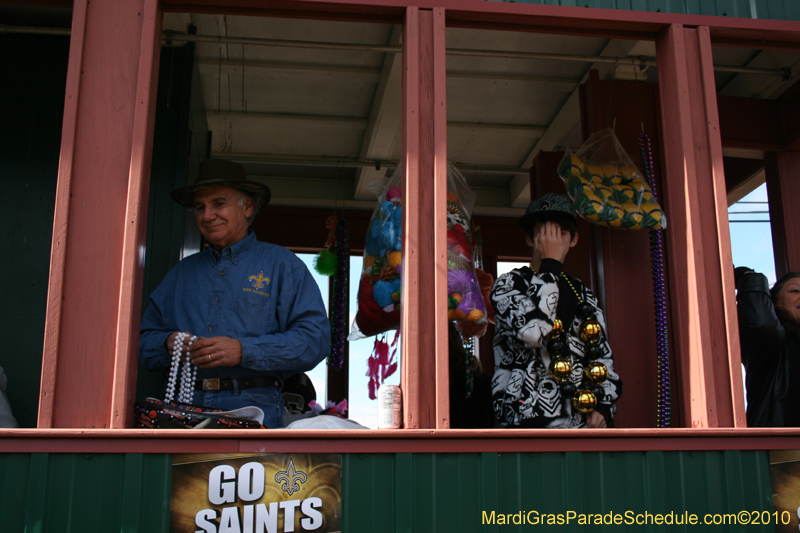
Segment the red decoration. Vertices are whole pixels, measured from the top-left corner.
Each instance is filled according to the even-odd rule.
[[[366,374],[369,378],[368,391],[370,399],[375,400],[377,396],[377,389],[390,376],[396,371],[398,365],[396,356],[399,331],[397,331],[390,346],[386,341],[387,335],[385,334],[376,338],[372,354],[368,361],[368,370]],[[390,354],[390,347],[393,348]]]
[[[335,233],[338,223],[338,217],[334,215],[330,215],[326,220],[325,227],[330,229],[329,234],[325,243],[325,247],[329,249],[335,244]]]

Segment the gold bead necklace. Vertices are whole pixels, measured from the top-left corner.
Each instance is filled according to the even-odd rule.
[[[547,346],[548,352],[555,356],[551,361],[548,369],[551,376],[559,382],[563,393],[570,397],[574,408],[581,413],[588,414],[595,410],[602,392],[598,386],[608,378],[608,368],[603,364],[596,360],[599,355],[599,342],[602,336],[602,328],[597,321],[588,318],[581,325],[579,329],[579,335],[586,344],[587,348],[595,351],[593,359],[586,367],[584,372],[589,382],[588,386],[580,382],[577,387],[569,382],[572,372],[572,362],[561,355],[567,344],[557,339],[565,332],[560,319],[556,317],[553,330],[549,336]],[[583,299],[566,274],[562,271],[558,277],[564,279],[578,299],[581,305],[585,304]],[[535,276],[537,273],[531,262],[530,267]]]

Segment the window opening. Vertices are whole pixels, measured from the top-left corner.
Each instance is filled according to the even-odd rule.
[[[327,402],[327,360],[323,360],[313,369],[306,373],[313,383],[316,394],[316,402],[320,405],[325,406]],[[304,263],[311,273],[314,280],[317,284],[323,297],[323,300],[325,304],[326,312],[330,313],[330,303],[328,299],[328,290],[329,278],[316,272],[313,266],[314,254],[298,253],[297,255]]]
[[[772,408],[768,400],[775,386],[772,376],[759,365],[759,361],[775,360],[779,353],[764,348],[771,345],[767,316],[774,316],[768,302],[757,297],[761,280],[751,274],[742,275],[744,266],[766,277],[766,287],[772,287],[778,278],[774,252],[785,247],[773,239],[772,229],[789,223],[790,213],[783,213],[784,220],[780,220],[781,213],[770,213],[766,180],[777,185],[777,166],[770,167],[770,159],[779,156],[770,152],[751,148],[771,144],[785,150],[785,143],[795,135],[795,126],[784,126],[795,123],[794,116],[797,97],[794,90],[798,77],[787,71],[784,75],[764,73],[722,71],[716,70],[715,77],[727,194],[730,241],[737,290],[737,301],[745,407],[748,411],[748,424],[754,426],[784,425],[784,411]],[[800,53],[722,46],[712,46],[714,63],[743,66],[749,69],[766,67],[792,69],[800,62]],[[775,417],[762,417],[763,405],[767,411],[780,414]],[[796,385],[788,378],[790,388]]]
[[[488,263],[496,268],[496,277],[528,264],[529,260],[499,261],[498,257],[530,257],[524,231],[516,224],[531,200],[545,193],[566,191],[556,172],[565,147],[575,148],[581,144],[581,85],[595,65],[586,59],[607,54],[628,53],[631,48],[613,48],[606,39],[527,33],[447,28],[448,158],[461,170],[469,185],[477,194],[473,219],[491,215],[508,218],[511,223],[503,236],[484,232],[483,247],[492,258]],[[497,348],[490,340],[481,339],[481,361],[488,372],[494,372],[496,391],[503,380],[510,384],[506,389],[511,407],[502,411],[515,419],[500,421],[509,427],[525,427],[519,420],[544,420],[545,414],[537,414],[540,407],[553,400],[552,406],[561,406],[560,385],[547,372],[548,357],[543,374],[535,381],[554,385],[540,395],[535,388],[522,388],[514,405],[515,387],[511,380],[524,374],[527,363],[520,362],[515,370],[513,357],[502,356],[493,362]],[[565,268],[573,277],[589,284],[597,281],[591,272],[596,269],[591,226],[585,223],[579,228],[581,251],[570,251]],[[575,57],[582,56],[584,61],[552,61],[553,50]],[[543,349],[529,348],[525,357],[538,358]],[[614,66],[598,60],[606,75]],[[495,394],[492,399],[494,407],[503,399]],[[520,315],[516,323],[534,319]],[[501,320],[509,320],[499,308]],[[608,104],[606,100],[603,109],[607,114]],[[495,335],[496,327],[486,335]],[[559,415],[548,416],[553,421]],[[504,353],[512,353],[510,346]]]
[[[368,389],[367,362],[372,354],[375,341],[375,336],[349,342],[349,365],[348,418],[370,428],[378,428],[378,402],[369,398]],[[357,307],[357,294],[363,266],[363,256],[351,256],[350,261],[350,324],[354,320]],[[385,384],[390,385],[399,385],[400,381],[402,360],[393,374],[386,379]],[[394,337],[395,331],[389,331],[389,342]]]
[[[0,405],[4,390],[17,425],[23,428],[35,428],[37,423],[42,362],[43,334],[45,327],[53,218],[58,170],[70,38],[71,10],[66,9],[44,20],[45,9],[30,7],[26,17],[20,8],[5,9],[0,15],[0,25],[21,26],[46,25],[63,29],[62,35],[0,35],[0,63],[17,73],[14,82],[0,84],[0,96],[4,102],[14,102],[3,111],[8,124],[15,124],[16,134],[8,136],[0,148],[0,158],[3,162],[2,181],[5,192],[0,200],[4,213],[3,248],[16,260],[7,262],[4,268],[2,313],[4,317],[0,330],[6,348],[0,355]],[[4,412],[0,417],[0,425],[13,423]],[[43,33],[52,28],[43,28]]]
[[[498,261],[497,266],[497,275],[498,277],[515,269],[524,267],[529,265],[529,262],[507,261]]]
[[[371,210],[377,203],[371,184],[381,182],[400,158],[402,26],[388,24],[178,13],[166,13],[163,22],[164,37],[159,80],[159,101],[168,100],[167,109],[179,109],[190,133],[167,136],[167,141],[190,144],[188,162],[180,149],[159,159],[154,155],[154,173],[172,164],[175,172],[151,199],[164,205],[183,235],[183,248],[193,245],[192,227],[196,222],[169,204],[168,193],[182,175],[193,181],[200,161],[206,158],[231,160],[244,166],[248,178],[266,184],[271,190],[271,202],[251,226],[259,239],[294,250],[312,273],[328,309],[328,280],[313,270],[314,253],[323,248],[327,237],[326,218],[354,209]],[[153,268],[151,291],[181,255],[181,237],[164,245],[164,268]],[[328,399],[327,367],[325,360],[308,373],[317,393],[317,402],[324,406]],[[350,248],[363,249],[366,227],[356,224],[350,231]],[[162,381],[157,374],[149,388],[158,395]],[[349,366],[363,375],[365,358]],[[363,387],[366,377],[352,380],[351,387]],[[159,120],[170,113],[163,112],[156,115],[156,136],[160,130]],[[165,239],[166,235],[151,231],[151,239]],[[148,377],[142,371],[139,381],[142,389]],[[373,338],[360,343],[371,347]]]
[[[320,112],[311,116],[271,111],[253,111],[249,104],[246,94],[252,85],[245,78],[245,74],[249,67],[272,69],[294,69],[291,65],[279,64],[285,57],[279,53],[266,59],[260,56],[252,61],[249,55],[249,48],[245,45],[229,42],[222,44],[208,44],[209,50],[216,49],[217,55],[211,54],[199,60],[200,70],[207,73],[216,70],[216,91],[211,84],[203,84],[202,90],[207,96],[207,117],[211,123],[218,119],[218,124],[210,124],[212,131],[222,133],[217,139],[219,143],[215,145],[213,134],[209,144],[213,157],[230,157],[234,155],[265,181],[270,183],[274,191],[280,192],[275,199],[279,205],[322,205],[329,201],[331,190],[338,194],[352,189],[351,185],[357,184],[356,191],[365,183],[358,178],[353,182],[353,176],[346,172],[340,172],[340,168],[359,169],[374,164],[376,171],[380,171],[380,162],[385,159],[378,155],[369,155],[370,147],[362,144],[357,157],[351,149],[350,155],[329,156],[327,151],[324,155],[303,153],[298,155],[285,146],[270,153],[261,153],[253,140],[258,135],[244,135],[235,131],[237,122],[244,123],[254,119],[265,119],[279,122],[286,119],[312,120],[332,118]],[[449,120],[449,130],[473,129],[473,133],[479,130],[519,130],[527,133],[541,134],[532,151],[524,158],[515,163],[508,165],[481,162],[469,163],[477,151],[475,137],[460,146],[460,153],[465,155],[462,167],[474,166],[473,175],[484,174],[488,176],[494,173],[509,176],[492,183],[492,178],[487,177],[476,179],[468,177],[468,181],[474,182],[477,189],[484,188],[479,195],[483,202],[475,213],[492,214],[501,214],[505,216],[516,216],[520,214],[493,204],[504,194],[507,187],[512,199],[512,209],[519,210],[525,202],[527,176],[521,171],[530,160],[536,157],[533,153],[543,140],[558,117],[553,117],[551,123],[530,121],[526,124],[491,122],[477,115],[474,121],[456,120]],[[519,60],[508,56],[500,67],[488,60],[488,56],[481,58],[482,63],[502,72],[466,72],[455,69],[450,73],[450,61],[448,57],[448,83],[452,77],[479,80],[490,79],[499,74],[503,87],[518,82],[540,82],[573,84],[573,89],[563,91],[570,94],[564,104],[574,95],[575,81],[571,79],[567,82],[550,77],[545,80],[537,79],[536,75],[515,73],[509,66],[510,62]],[[239,22],[246,18],[228,17],[213,17],[203,19],[195,15],[178,15],[178,21],[203,24],[214,33],[214,24],[219,35],[227,37],[237,32]],[[370,123],[375,122],[374,109],[379,104],[377,98],[372,101],[372,112],[366,120],[364,116],[358,117],[350,117],[338,116],[333,122],[348,122],[339,118],[360,122],[369,135]],[[297,183],[305,183],[309,192],[307,197],[292,196]],[[352,202],[352,206],[364,207],[357,194],[354,199],[347,197],[341,200],[341,206],[346,202]],[[367,65],[371,61],[357,62],[353,65],[339,67],[343,73],[349,69],[358,70],[360,66]],[[383,42],[396,47],[391,27],[389,33],[383,33]],[[367,69],[386,71],[387,63],[373,62]],[[366,52],[396,57],[393,51],[380,52],[377,48],[371,49],[367,46]],[[488,39],[479,47],[490,51],[499,45]],[[396,161],[399,148],[395,144],[389,143],[392,147],[385,152],[392,153]],[[475,30],[456,30],[448,29],[448,41],[459,31],[469,32]],[[577,135],[574,127],[560,137],[562,141],[571,135]],[[330,189],[321,189],[318,185],[324,179],[330,180],[327,185]],[[467,42],[449,44],[456,44],[458,48],[466,49],[472,46]],[[306,56],[291,53],[290,62]],[[450,102],[458,101],[458,90],[454,90]],[[321,62],[309,70],[329,66]],[[549,149],[554,150],[563,146],[555,143]],[[633,57],[635,47],[626,52]],[[540,61],[531,56],[524,61]],[[386,81],[381,79],[378,83],[368,82],[378,86]],[[476,100],[486,102],[492,100],[481,97]],[[554,134],[544,144],[552,144]],[[242,78],[238,84],[235,80],[237,73]],[[377,45],[381,45],[381,38],[374,38]],[[292,25],[282,20],[279,22],[287,27]],[[468,32],[460,36],[474,38]],[[235,46],[240,46],[242,53],[237,53]],[[218,117],[223,114],[228,114],[222,121]],[[508,143],[502,143],[501,148],[508,148]],[[292,128],[281,128],[282,131],[292,131]],[[300,23],[312,25],[309,20]],[[310,167],[319,167],[319,170],[310,170]],[[470,54],[457,54],[464,58]],[[313,24],[327,24],[323,22],[313,22]],[[596,39],[597,43],[603,44],[601,39]],[[484,96],[494,90],[490,88]],[[607,41],[606,46],[615,44]],[[507,48],[507,43],[499,46]],[[470,170],[464,170],[465,174],[469,174]],[[343,35],[348,32],[337,32]],[[493,32],[499,34],[504,32]]]
[[[754,271],[763,273],[767,278],[771,287],[777,279],[775,269],[772,234],[771,230],[766,183],[761,185],[734,204],[728,209],[731,237],[731,244],[734,266],[750,266]]]
[[[766,276],[770,287],[774,285],[776,278],[773,249],[772,233],[769,222],[770,218],[766,184],[762,184],[730,207],[728,211],[730,226],[731,244],[734,267],[741,267],[746,266]],[[747,371],[742,363],[742,376],[745,395],[745,407],[747,407]]]

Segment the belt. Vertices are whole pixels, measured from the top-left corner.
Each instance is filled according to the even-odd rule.
[[[197,379],[195,383],[195,390],[211,391],[222,390],[234,390],[234,379],[237,381],[238,387],[240,389],[267,387],[273,387],[282,388],[281,380],[274,377],[265,377],[267,378],[224,378],[202,379]]]

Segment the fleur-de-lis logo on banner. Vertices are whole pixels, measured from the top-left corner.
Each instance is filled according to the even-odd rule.
[[[307,479],[306,474],[301,471],[297,473],[291,459],[287,470],[279,472],[275,475],[275,481],[279,483],[282,481],[281,489],[291,495],[301,489],[298,483],[304,483]]]
[[[263,272],[260,272],[258,276],[253,275],[249,276],[249,280],[253,283],[254,288],[259,289],[263,287],[270,282],[270,278],[263,277]]]

